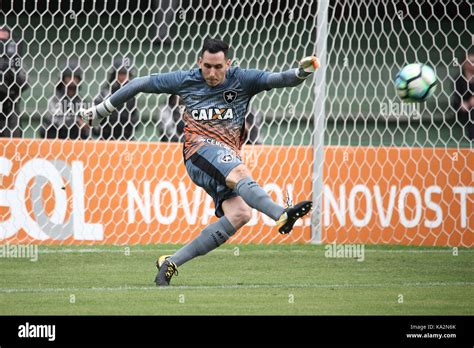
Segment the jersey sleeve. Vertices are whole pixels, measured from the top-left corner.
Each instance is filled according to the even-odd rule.
[[[176,71],[174,72],[163,73],[157,74],[151,74],[150,77],[152,81],[155,91],[155,93],[161,93],[178,94],[180,90],[183,81],[186,76],[186,72],[182,71]]]
[[[160,74],[154,74],[144,77],[137,78],[132,80],[113,94],[109,99],[110,103],[115,107],[117,107],[133,97],[139,93],[157,93],[155,94],[163,93],[178,94],[183,81],[186,76],[186,72],[180,71],[172,72]]]
[[[242,85],[244,89],[248,91],[252,95],[259,93],[265,90],[269,90],[272,88],[268,84],[268,76],[272,73],[256,69],[241,69],[238,75]]]

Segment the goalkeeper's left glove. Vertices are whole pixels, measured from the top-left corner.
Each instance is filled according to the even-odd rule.
[[[302,78],[306,78],[307,77],[312,73],[313,73],[318,69],[320,65],[319,60],[316,56],[310,56],[304,58],[300,60],[299,64],[298,77]]]

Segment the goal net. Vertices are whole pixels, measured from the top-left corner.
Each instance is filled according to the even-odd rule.
[[[323,1],[251,0],[237,1],[158,0],[133,2],[121,1],[23,1],[3,2],[0,17],[1,60],[0,167],[0,240],[4,243],[107,244],[187,243],[215,218],[212,199],[189,180],[182,160],[182,113],[187,111],[176,96],[142,94],[127,103],[104,126],[86,130],[75,117],[75,110],[101,101],[128,79],[146,75],[195,68],[204,38],[219,37],[230,44],[232,65],[278,72],[295,67],[302,57],[316,53],[323,64],[314,77],[295,88],[275,89],[253,97],[246,123],[247,140],[241,155],[256,180],[280,204],[313,198],[315,208],[311,216],[298,222],[290,236],[280,236],[271,219],[255,211],[252,220],[230,240],[237,243],[352,243],[472,246],[474,241],[473,184],[474,158],[469,130],[469,110],[465,110],[462,92],[456,86],[473,40],[467,24],[472,9],[467,1]],[[439,79],[435,95],[424,104],[405,104],[396,96],[393,78],[404,65],[415,62],[431,65]]]

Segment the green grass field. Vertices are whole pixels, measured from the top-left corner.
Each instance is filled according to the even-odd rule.
[[[347,258],[326,258],[324,245],[265,246],[261,245],[227,245],[205,256],[194,260],[180,267],[178,276],[173,277],[171,288],[156,288],[153,282],[155,275],[154,262],[156,255],[175,251],[178,245],[160,245],[156,246],[130,246],[128,255],[124,246],[63,247],[39,246],[38,261],[32,262],[28,259],[0,258],[0,315],[264,315],[474,315],[474,250],[460,248],[456,257],[450,248],[423,248],[392,246],[366,246],[364,261]]]

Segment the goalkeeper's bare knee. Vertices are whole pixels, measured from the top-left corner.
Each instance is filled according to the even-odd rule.
[[[249,206],[248,208],[235,210],[232,214],[226,216],[231,223],[234,227],[234,228],[239,229],[250,221],[252,217],[252,212]]]
[[[222,206],[224,213],[226,217],[235,229],[237,230],[239,229],[250,221],[252,217],[252,211],[250,207],[245,203],[241,197],[234,197],[230,199],[223,202]]]
[[[231,171],[226,178],[226,184],[229,188],[234,189],[239,181],[247,177],[251,177],[251,173],[250,172],[245,164],[241,164],[232,169]]]

